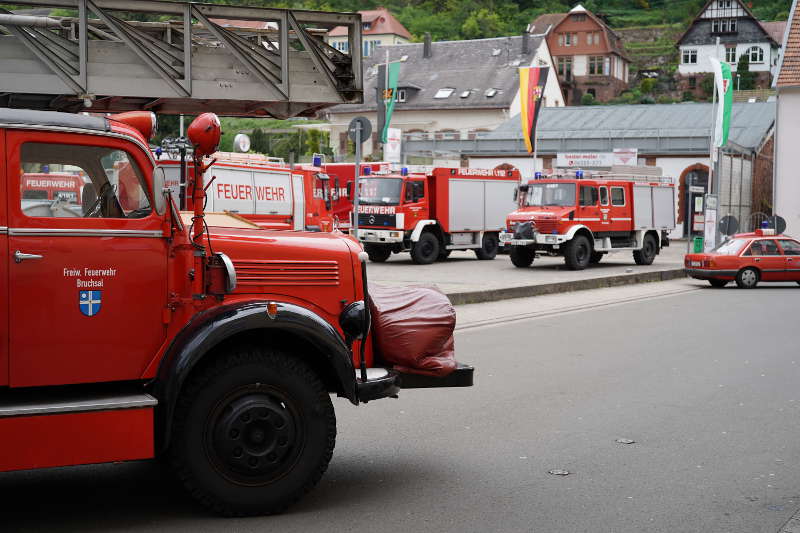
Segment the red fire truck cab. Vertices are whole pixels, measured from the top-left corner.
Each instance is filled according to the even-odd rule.
[[[335,444],[336,424],[330,392],[356,403],[396,396],[401,388],[471,385],[472,367],[462,366],[443,378],[400,372],[373,351],[366,278],[366,256],[353,238],[339,233],[270,231],[249,227],[208,227],[204,218],[204,175],[219,141],[219,121],[212,113],[198,116],[187,131],[194,147],[193,166],[203,171],[187,185],[195,204],[188,223],[180,215],[162,169],[152,157],[144,131],[151,131],[155,117],[146,112],[109,118],[0,108],[0,279],[0,336],[0,471],[165,457],[191,494],[211,509],[230,516],[279,512],[311,489],[326,470]],[[27,209],[26,180],[45,170],[82,172],[86,183],[80,198],[54,198],[51,205],[67,203],[67,209]]]
[[[360,178],[360,193],[358,215],[358,237],[372,261],[379,262],[385,261],[394,253],[410,251],[412,259],[416,264],[427,264],[446,259],[452,250],[474,250],[479,259],[490,260],[496,256],[499,243],[499,233],[505,226],[505,215],[514,205],[513,195],[520,178],[517,171],[461,168],[435,168],[428,174],[401,174],[367,175]]]
[[[537,254],[562,255],[569,269],[579,270],[599,261],[609,252],[632,251],[635,262],[641,265],[650,265],[663,246],[668,246],[668,231],[675,227],[674,187],[672,179],[647,176],[597,174],[590,178],[584,179],[579,177],[534,179],[519,187],[518,208],[507,216],[505,231],[500,234],[501,243],[512,246],[510,252],[512,263],[518,267],[529,267]]]

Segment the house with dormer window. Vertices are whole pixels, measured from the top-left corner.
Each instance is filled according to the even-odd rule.
[[[743,55],[748,57],[750,71],[757,73],[757,86],[761,88],[768,87],[776,70],[782,36],[786,25],[786,21],[764,22],[757,20],[747,5],[739,0],[708,0],[685,33],[678,40],[677,45],[680,51],[679,58],[678,76],[679,88],[684,91],[701,93],[700,83],[703,77],[712,70],[709,57],[714,57],[731,64],[734,72]]]

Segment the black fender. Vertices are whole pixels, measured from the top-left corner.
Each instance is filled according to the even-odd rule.
[[[184,383],[196,365],[220,343],[240,333],[262,331],[267,334],[271,331],[289,332],[312,344],[325,357],[341,387],[340,394],[357,405],[356,384],[352,353],[339,333],[328,321],[304,307],[284,302],[275,302],[277,309],[273,319],[267,314],[267,301],[252,301],[246,303],[223,306],[198,314],[178,334],[160,363],[153,391],[159,402],[157,412],[158,443],[161,450],[169,441],[173,414],[178,397]]]

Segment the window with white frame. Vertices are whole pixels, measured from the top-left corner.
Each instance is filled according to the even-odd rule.
[[[763,49],[757,46],[753,46],[748,50],[750,63],[764,63],[764,54]]]
[[[381,40],[372,40],[368,41],[363,41],[363,57],[367,57],[371,55],[375,48],[381,45]]]
[[[444,99],[450,97],[452,93],[453,93],[455,89],[453,88],[443,88],[438,90],[434,96],[435,99]]]
[[[737,62],[736,49],[735,45],[730,47],[727,47],[725,53],[725,60],[730,64],[736,64]]]
[[[697,49],[684,49],[682,56],[682,60],[683,64],[697,64]]]
[[[395,102],[401,103],[406,102],[406,95],[407,97],[406,89],[397,89],[395,98]]]
[[[589,68],[589,75],[602,75],[603,73],[604,56],[590,56],[588,64]]]
[[[333,43],[333,47],[341,52],[346,53],[350,52],[349,51],[349,42],[347,41],[341,41]]]

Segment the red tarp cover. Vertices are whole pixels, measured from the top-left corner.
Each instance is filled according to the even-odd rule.
[[[399,287],[380,286],[370,283],[369,290],[374,349],[388,363],[392,363],[397,371],[441,377],[446,376],[456,369],[453,334],[456,321],[455,310],[445,295],[435,287],[423,286]]]

